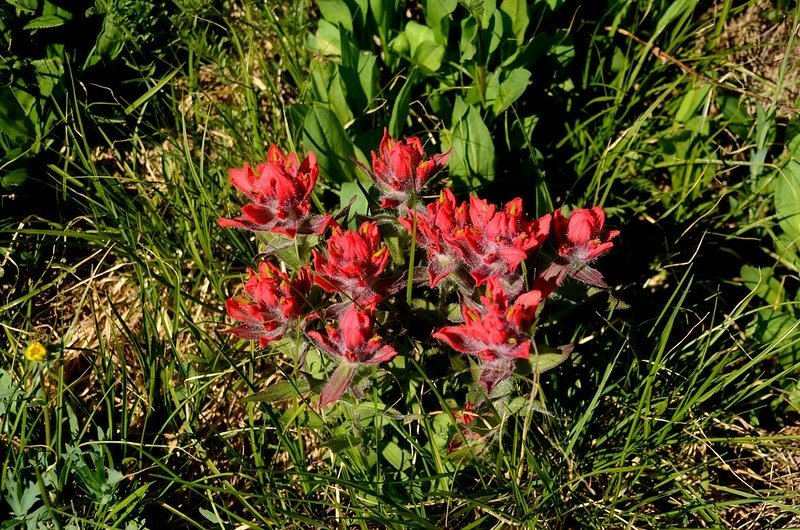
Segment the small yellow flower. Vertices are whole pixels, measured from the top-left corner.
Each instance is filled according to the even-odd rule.
[[[33,343],[29,344],[25,351],[25,356],[28,361],[33,362],[40,362],[44,360],[47,356],[47,352],[44,346],[38,341],[34,341]]]

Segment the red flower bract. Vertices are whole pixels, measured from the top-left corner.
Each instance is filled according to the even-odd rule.
[[[350,305],[339,318],[339,327],[327,326],[325,335],[316,331],[310,331],[306,334],[321,350],[338,359],[341,363],[321,392],[319,406],[321,407],[338,399],[349,386],[360,364],[374,365],[389,361],[398,353],[394,348],[383,343],[382,338],[374,332],[376,307],[372,305],[360,310],[356,305]]]
[[[437,200],[427,205],[426,211],[422,212],[416,211],[410,212],[408,216],[398,218],[398,222],[407,229],[410,233],[414,233],[414,223],[416,219],[416,243],[427,250],[428,270],[430,286],[434,287],[444,278],[456,270],[459,265],[464,263],[463,254],[459,248],[452,245],[444,238],[444,234],[452,233],[458,230],[467,230],[467,216],[466,205],[457,206],[454,195],[449,189],[445,189]]]
[[[389,135],[388,130],[384,128],[384,133],[379,148],[379,153],[371,151],[372,163],[372,169],[368,171],[382,193],[381,206],[385,208],[394,207],[405,205],[412,197],[416,196],[430,177],[444,167],[450,153],[438,154],[426,159],[420,140],[415,137],[410,137],[403,140],[396,140]]]
[[[554,211],[553,226],[553,233],[558,255],[543,273],[542,278],[546,280],[553,281],[558,285],[562,284],[567,275],[585,283],[599,287],[607,287],[600,272],[590,267],[590,263],[605,253],[613,247],[612,239],[619,235],[619,230],[604,230],[605,214],[601,207],[595,207],[590,209],[579,209],[573,210],[568,218],[564,217],[560,210]]]
[[[397,220],[409,231],[413,230],[414,216],[416,220],[418,242],[427,249],[430,283],[432,287],[456,269],[459,265],[463,265],[478,285],[493,277],[500,277],[514,273],[521,262],[529,257],[548,238],[551,218],[549,214],[537,220],[527,220],[522,210],[522,201],[518,198],[511,201],[501,210],[483,200],[471,196],[469,203],[456,204],[453,193],[446,189],[437,201],[428,205],[425,212],[415,212]]]
[[[434,333],[433,337],[445,342],[456,351],[477,356],[484,364],[481,377],[481,382],[489,393],[499,381],[507,378],[513,368],[512,360],[519,358],[526,359],[530,356],[531,341],[528,330],[533,320],[537,308],[542,299],[541,293],[532,291],[519,297],[513,304],[509,304],[508,295],[497,278],[489,278],[486,283],[486,292],[480,299],[482,306],[478,309],[462,303],[463,324],[445,327]]]
[[[249,229],[255,231],[266,231],[283,234],[291,238],[297,234],[322,233],[331,221],[330,215],[310,216],[310,197],[318,176],[318,168],[315,156],[311,153],[299,163],[295,154],[284,155],[277,146],[273,145],[269,149],[266,162],[258,165],[255,172],[248,164],[241,168],[234,168],[229,171],[230,182],[253,202],[242,207],[242,216],[236,219],[221,218],[217,221],[221,226]]]
[[[328,292],[340,292],[358,305],[367,305],[379,302],[384,294],[380,286],[380,277],[387,265],[390,255],[387,247],[383,245],[377,224],[364,221],[357,231],[350,230],[344,231],[338,225],[334,226],[332,234],[327,242],[327,257],[316,250],[312,250],[315,273],[314,282]]]
[[[258,272],[249,269],[249,278],[245,285],[244,289],[250,301],[241,301],[234,299],[228,299],[226,305],[227,315],[243,323],[226,331],[243,339],[258,340],[261,347],[284,336],[290,329],[292,324],[304,317],[306,305],[306,298],[312,286],[311,277],[307,268],[300,269],[293,279],[271,263],[266,261],[260,263]]]

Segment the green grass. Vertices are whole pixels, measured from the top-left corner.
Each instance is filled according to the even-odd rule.
[[[247,233],[219,229],[215,218],[234,214],[241,201],[227,181],[227,169],[260,159],[268,145],[297,146],[287,108],[311,97],[305,36],[314,30],[315,12],[307,1],[285,7],[230,4],[196,1],[179,6],[172,51],[151,59],[160,66],[137,95],[101,112],[82,98],[78,78],[58,105],[63,122],[46,172],[17,192],[11,215],[0,210],[0,517],[0,528],[398,528],[731,528],[763,518],[762,528],[800,527],[800,478],[788,463],[800,448],[798,409],[797,259],[784,237],[788,224],[774,207],[776,184],[790,172],[787,146],[797,119],[777,111],[781,79],[765,101],[729,88],[730,57],[712,45],[727,21],[739,16],[752,1],[709,12],[684,2],[617,3],[575,19],[576,59],[568,73],[573,87],[554,86],[531,145],[542,153],[539,169],[555,200],[572,204],[603,203],[622,236],[612,255],[598,263],[621,306],[609,305],[607,293],[564,292],[581,306],[554,301],[537,336],[543,344],[578,343],[575,355],[554,371],[520,380],[521,400],[488,449],[464,439],[464,449],[449,455],[447,445],[455,433],[453,394],[468,371],[456,375],[434,364],[448,360],[435,350],[401,356],[382,377],[392,395],[380,395],[376,384],[359,404],[346,403],[322,414],[309,405],[306,383],[278,348],[263,350],[225,335],[223,301],[237,290],[258,249]],[[49,346],[45,363],[26,362],[23,351],[34,339]],[[279,381],[287,382],[280,399],[245,399]],[[743,280],[742,265],[759,266],[765,277],[753,285]],[[659,60],[648,41],[701,76]],[[794,6],[784,14],[794,28],[800,15]],[[788,61],[780,78],[792,78]]]

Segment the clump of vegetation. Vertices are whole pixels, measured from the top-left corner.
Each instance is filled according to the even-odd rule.
[[[794,1],[634,2],[395,0],[304,1],[281,5],[195,0],[159,5],[135,0],[93,1],[74,6],[48,1],[7,0],[0,8],[0,516],[3,528],[324,527],[500,528],[728,527],[757,528],[800,526],[796,455],[800,451],[797,323],[800,160],[797,43],[800,9]],[[483,263],[454,243],[449,255],[430,224],[441,190],[444,202],[521,206],[528,224],[564,206],[570,221],[551,219],[550,240],[518,260]],[[294,216],[297,239],[220,228],[218,217],[289,227],[243,206],[227,172],[275,153],[315,154],[318,177]],[[543,277],[560,279],[533,329],[505,322],[502,337],[530,344],[527,361],[488,379],[483,321],[530,298]],[[614,246],[587,271],[553,246],[557,223],[570,242],[571,219],[586,220],[591,240]],[[400,147],[444,168],[408,189],[382,172]],[[376,241],[365,266],[388,281],[362,284],[330,242],[353,245]],[[286,305],[271,330],[256,292],[310,304],[300,311]],[[313,253],[313,274],[299,272]],[[575,345],[570,353],[545,345]]]

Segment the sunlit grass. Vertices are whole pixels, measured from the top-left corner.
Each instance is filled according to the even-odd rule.
[[[226,336],[222,301],[236,291],[258,248],[247,233],[220,229],[215,221],[239,208],[226,169],[260,161],[268,145],[297,146],[285,109],[308,95],[306,36],[313,28],[309,3],[279,8],[253,5],[187,10],[174,56],[157,58],[174,77],[149,80],[145,98],[120,104],[118,121],[101,120],[81,98],[78,83],[59,107],[64,118],[62,160],[41,178],[44,187],[69,214],[0,218],[0,346],[0,518],[27,528],[210,528],[583,528],[730,527],[763,513],[775,527],[799,525],[798,476],[788,463],[800,445],[797,418],[797,365],[780,364],[799,350],[796,324],[759,336],[754,323],[777,305],[743,284],[740,266],[753,263],[771,271],[788,293],[778,304],[793,316],[796,286],[792,257],[777,255],[772,237],[782,232],[771,206],[774,182],[787,162],[788,118],[777,115],[779,84],[766,102],[713,83],[730,71],[724,55],[699,44],[697,33],[712,39],[743,6],[700,14],[691,3],[656,2],[645,12],[630,3],[578,29],[589,43],[563,113],[563,136],[531,143],[544,155],[546,184],[559,202],[604,204],[622,235],[614,255],[596,265],[615,281],[611,294],[631,307],[609,305],[607,293],[568,293],[583,302],[577,312],[557,303],[548,308],[557,323],[540,329],[543,344],[579,343],[571,360],[537,380],[521,380],[523,406],[488,450],[469,445],[454,454],[447,450],[456,430],[451,410],[462,405],[444,397],[450,376],[430,374],[425,363],[446,359],[434,351],[413,353],[389,367],[398,394],[390,400],[373,390],[363,400],[320,413],[309,404],[306,382],[278,350],[260,350]],[[658,58],[648,42],[700,73],[701,78]],[[279,400],[257,396],[279,381],[288,384]],[[607,26],[637,34],[643,44]]]

